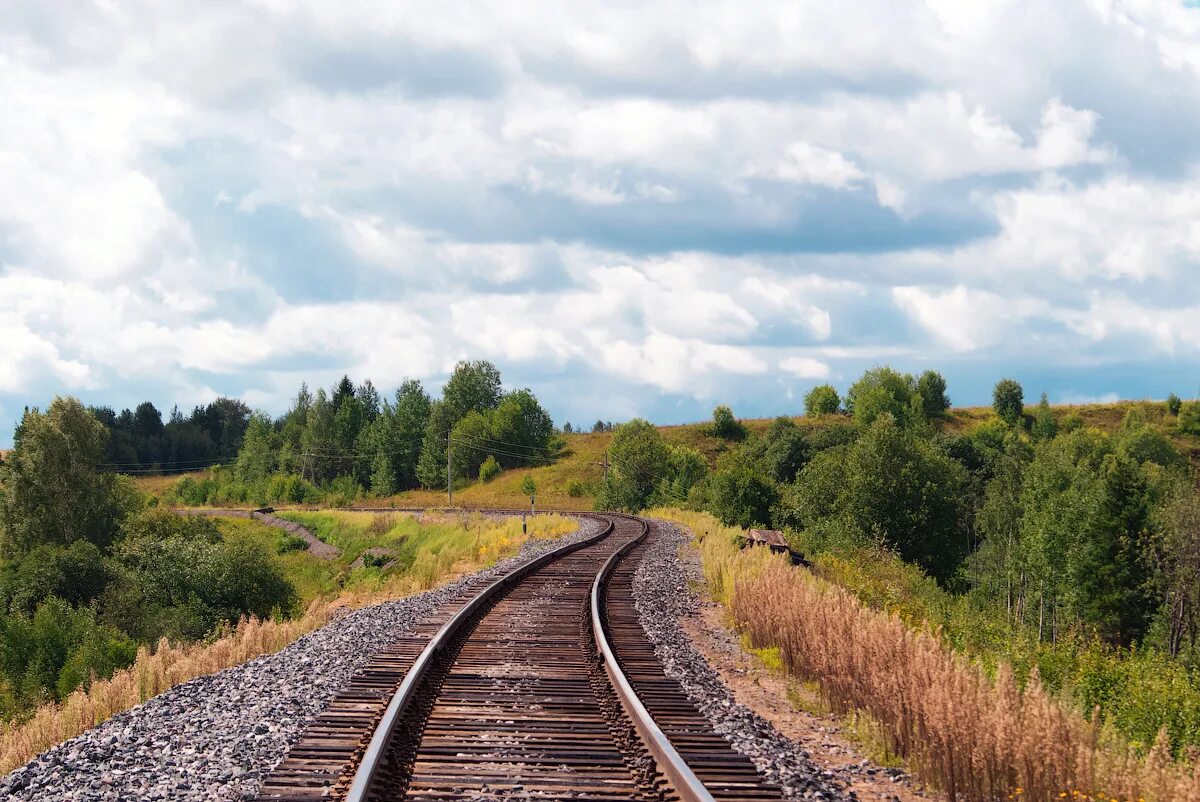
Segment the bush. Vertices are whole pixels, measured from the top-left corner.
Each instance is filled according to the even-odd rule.
[[[364,567],[382,568],[394,559],[390,553],[382,553],[378,554],[370,552],[365,552],[362,556]]]
[[[1167,397],[1166,406],[1169,414],[1174,415],[1178,415],[1182,405],[1182,400],[1173,392]]]
[[[1020,384],[1014,380],[1005,378],[999,381],[995,386],[993,394],[993,407],[998,416],[1010,426],[1015,426],[1021,421],[1023,413],[1023,390]]]
[[[805,415],[812,417],[837,413],[841,405],[841,400],[835,388],[831,385],[826,384],[813,387],[805,397]]]
[[[489,482],[498,476],[502,471],[502,467],[493,455],[489,455],[480,466],[478,477],[481,482]]]
[[[1182,405],[1178,418],[1178,423],[1180,431],[1186,434],[1200,436],[1200,401],[1192,401]]]
[[[567,487],[567,496],[574,498],[579,498],[594,493],[594,489],[587,484],[578,480],[569,480]]]
[[[308,541],[301,537],[287,532],[281,532],[277,540],[276,551],[279,554],[284,554],[296,551],[303,551],[308,549]]]
[[[713,412],[713,423],[711,429],[713,435],[723,439],[740,441],[746,437],[746,429],[735,417],[730,407],[723,405],[718,405]]]

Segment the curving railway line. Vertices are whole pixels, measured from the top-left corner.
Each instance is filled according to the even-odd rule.
[[[490,584],[471,586],[415,631],[375,657],[318,718],[261,787],[259,800],[375,802],[385,800],[660,800],[703,801],[781,799],[780,789],[764,781],[751,762],[716,734],[676,681],[665,676],[639,622],[633,602],[632,577],[653,528],[641,518],[607,514],[590,516],[603,526],[598,533],[532,560]]]

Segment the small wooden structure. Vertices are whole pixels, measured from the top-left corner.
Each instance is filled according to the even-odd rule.
[[[777,530],[757,529],[749,529],[747,534],[739,538],[739,545],[743,548],[758,546],[764,546],[777,553],[787,554],[793,565],[811,566],[802,553],[791,549],[782,532]]]

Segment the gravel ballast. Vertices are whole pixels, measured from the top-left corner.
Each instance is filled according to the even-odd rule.
[[[656,653],[667,675],[677,680],[717,732],[729,740],[734,749],[748,756],[767,779],[780,785],[789,800],[844,800],[853,799],[825,777],[799,745],[779,732],[763,718],[739,703],[679,625],[680,618],[694,614],[699,600],[689,588],[689,581],[698,582],[704,580],[698,557],[680,559],[680,547],[691,542],[690,538],[673,523],[655,521],[660,533],[648,545],[634,577],[633,590],[641,624],[654,644]]]
[[[0,800],[87,802],[117,800],[232,800],[252,798],[266,775],[354,673],[387,644],[408,631],[468,582],[500,575],[533,556],[595,533],[601,524],[585,517],[576,531],[559,539],[529,541],[516,557],[432,591],[354,611],[291,644],[279,652],[181,684],[44,753],[0,780]]]

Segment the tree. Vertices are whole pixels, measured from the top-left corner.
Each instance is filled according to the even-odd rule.
[[[564,434],[570,434],[574,431],[571,423],[569,421],[564,423],[562,430]]]
[[[537,492],[537,485],[531,474],[526,473],[522,480],[521,489],[523,494],[529,498],[532,511],[534,506]]]
[[[1192,435],[1200,436],[1200,401],[1191,401],[1183,405],[1178,416],[1178,425],[1181,432]]]
[[[372,472],[370,480],[371,491],[378,497],[387,497],[396,492],[396,478],[391,461],[386,452],[378,451],[372,462]]]
[[[927,370],[918,378],[916,388],[921,398],[922,409],[926,418],[933,419],[946,412],[950,407],[950,401],[946,394],[946,382],[943,376],[937,371]]]
[[[838,413],[841,405],[841,400],[835,388],[831,385],[826,384],[813,387],[805,396],[805,414],[811,417]]]
[[[391,458],[398,488],[407,489],[417,486],[417,464],[427,426],[431,413],[432,401],[419,380],[407,379],[396,392],[390,422],[390,435],[388,442],[392,450]]]
[[[779,490],[772,480],[757,470],[745,459],[735,454],[707,478],[704,490],[705,506],[727,525],[745,528],[753,526],[771,526],[771,510],[779,500]]]
[[[743,440],[746,435],[746,429],[734,415],[730,407],[725,405],[719,405],[713,409],[713,423],[711,429],[713,436],[728,440]]]
[[[1166,402],[1168,413],[1172,415],[1178,415],[1182,406],[1182,402],[1179,396],[1173,392],[1168,395]]]
[[[757,465],[771,478],[777,482],[791,482],[810,457],[811,449],[805,434],[790,418],[778,417],[771,423],[763,434],[743,446],[747,457],[753,464]]]
[[[1057,436],[1058,430],[1057,421],[1049,404],[1047,394],[1043,392],[1034,413],[1034,420],[1031,432],[1034,441],[1050,440]]]
[[[993,407],[997,415],[1010,426],[1017,426],[1021,421],[1024,409],[1023,390],[1020,384],[1014,380],[1005,378],[999,381],[995,386],[993,394]]]
[[[520,389],[504,395],[495,409],[490,411],[487,416],[490,426],[490,437],[495,449],[508,452],[507,456],[500,454],[500,463],[506,467],[546,464],[548,457],[550,443],[554,433],[553,421],[529,389]]]
[[[667,475],[670,456],[669,447],[663,442],[658,429],[646,420],[638,418],[617,427],[609,451],[611,464],[610,481],[597,500],[602,509],[606,507],[620,508],[635,511],[644,509],[659,484]]]
[[[479,480],[484,483],[489,482],[499,475],[503,470],[500,464],[494,456],[489,455],[480,466],[478,474]]]
[[[482,361],[460,361],[443,387],[442,399],[432,407],[427,421],[417,468],[418,480],[427,488],[439,487],[445,480],[446,453],[451,431],[470,411],[485,413],[499,405],[502,394],[500,372],[491,362]]]
[[[57,397],[45,413],[28,409],[15,432],[13,449],[4,462],[0,476],[0,531],[4,553],[17,557],[40,543],[68,545],[78,540],[87,540],[105,549],[112,541],[125,511],[119,508],[114,490],[114,474],[97,471],[105,452],[107,430],[77,399]]]
[[[250,484],[263,481],[274,471],[276,466],[277,438],[271,420],[265,413],[255,412],[251,416],[237,460],[236,475],[240,481]]]
[[[818,528],[836,520],[840,527],[853,529],[887,545],[943,582],[950,580],[970,547],[962,516],[963,490],[967,483],[966,470],[915,433],[901,427],[886,414],[868,426],[854,443],[820,452],[805,467],[789,491],[784,515],[788,524],[806,529]]]
[[[1179,654],[1185,642],[1194,647],[1200,630],[1200,495],[1189,481],[1182,480],[1177,482],[1158,514],[1158,523],[1153,552],[1155,576],[1168,618],[1168,651],[1174,656]]]
[[[869,369],[848,390],[845,403],[847,411],[852,415],[856,423],[868,426],[883,415],[890,415],[896,423],[904,428],[923,421],[924,415],[921,399],[916,390],[916,383],[911,375],[898,372],[886,366]]]

